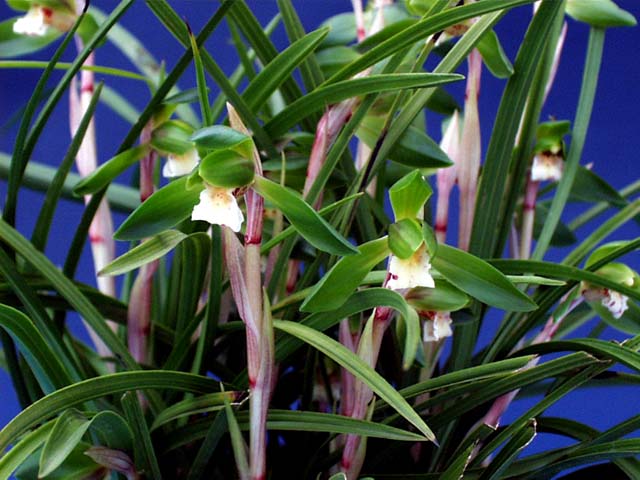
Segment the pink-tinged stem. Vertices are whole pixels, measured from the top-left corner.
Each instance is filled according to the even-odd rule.
[[[264,302],[261,273],[261,259],[260,246],[262,238],[264,211],[264,200],[251,187],[245,195],[247,210],[247,223],[245,235],[244,260],[244,267],[239,274],[237,260],[235,267],[228,264],[231,278],[233,267],[236,276],[244,277],[244,295],[238,296],[238,279],[234,290],[232,280],[232,290],[237,303],[244,303],[242,310],[245,316],[241,316],[246,324],[248,368],[250,388],[250,435],[249,454],[250,476],[252,480],[263,480],[266,476],[266,421],[269,404],[275,383],[275,350],[272,325],[270,313],[263,308]],[[248,135],[250,133],[233,107],[228,103],[229,120],[231,127]],[[256,174],[262,176],[262,167],[259,152],[254,148],[253,155]],[[224,226],[225,238],[229,237],[228,229]],[[235,246],[236,258],[241,251]]]
[[[545,91],[543,103],[545,102],[552,87],[554,83],[557,73],[564,45],[566,38],[568,27],[566,21],[563,25],[555,50],[553,62],[550,73],[549,78],[545,87]]]
[[[106,197],[100,204],[89,230],[89,237],[96,274],[115,258],[115,244],[113,238],[113,223]],[[82,70],[80,74],[80,92],[78,92],[77,82],[74,77],[71,85],[69,101],[70,109],[70,121],[71,135],[75,136],[80,120],[86,111],[93,95],[94,87],[94,76],[92,71]],[[91,119],[88,128],[78,152],[76,160],[77,167],[81,176],[86,176],[94,171],[97,167],[96,131],[94,119]],[[107,276],[96,277],[98,289],[103,293],[110,296],[116,296],[115,277]],[[105,344],[85,322],[85,326],[100,356],[111,356],[111,352]],[[94,53],[91,53],[83,64],[88,67],[94,64]],[[118,330],[115,322],[107,321],[110,328],[114,331]],[[78,49],[82,49],[82,42],[78,37],[77,41]],[[85,204],[89,202],[91,196],[85,196]]]
[[[468,250],[474,216],[476,195],[481,153],[481,145],[478,103],[482,65],[482,59],[480,54],[475,48],[468,57],[469,71],[467,82],[463,129],[461,143],[458,173],[458,181],[460,192],[460,207],[459,234],[458,247],[464,250]]]
[[[352,0],[352,6],[354,14],[356,26],[356,31],[357,41],[360,42],[366,38],[366,31],[364,17],[362,1],[360,0]]]
[[[556,333],[562,322],[568,315],[572,311],[583,302],[584,297],[580,296],[571,302],[561,317],[557,318],[553,316],[549,318],[541,332],[532,340],[531,344],[538,344],[545,343],[551,340]],[[495,400],[492,406],[483,419],[481,423],[497,428],[504,413],[519,392],[519,389],[501,396]],[[523,369],[530,369],[537,365],[539,361],[539,357],[534,357]]]
[[[344,369],[341,369],[341,389],[340,410],[342,415],[347,416],[352,416],[353,411],[354,397],[353,399],[355,378],[351,373]],[[340,322],[339,329],[339,342],[351,351],[356,353],[356,340],[351,332],[349,319],[344,319]]]
[[[533,236],[533,231],[535,216],[535,208],[540,181],[532,181],[529,173],[526,187],[523,207],[522,226],[520,240],[520,248],[519,257],[522,259],[528,259],[530,255]]]
[[[142,364],[149,362],[148,341],[151,325],[152,298],[153,288],[153,277],[158,267],[159,261],[155,260],[141,267],[132,288],[128,310],[127,323],[127,337],[129,350],[136,361]],[[143,203],[155,190],[154,179],[154,170],[157,159],[157,154],[153,149],[140,161],[140,198]],[[150,142],[153,124],[149,123],[142,131],[140,140],[142,144]]]
[[[511,257],[515,259],[519,259],[519,253],[520,247],[518,229],[513,221],[510,228],[509,243],[509,252]]]
[[[437,174],[437,201],[435,231],[438,242],[445,243],[448,226],[450,196],[457,179],[457,165],[459,161],[460,143],[460,130],[459,113],[455,111],[444,134],[440,146],[441,148],[455,164],[447,168],[438,169]]]

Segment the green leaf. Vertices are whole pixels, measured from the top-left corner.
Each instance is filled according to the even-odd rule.
[[[463,79],[459,74],[412,73],[410,74],[373,74],[366,77],[341,81],[318,88],[290,104],[265,124],[265,129],[271,136],[278,137],[283,135],[292,127],[313,112],[323,109],[329,104],[334,104],[353,97],[358,97],[373,93],[379,93],[404,89],[433,87],[437,85],[449,83]],[[407,134],[407,140],[404,149],[415,156],[423,152],[436,160],[450,164],[448,157],[436,146],[429,144],[420,148],[417,142],[429,137],[416,129]],[[365,138],[367,132],[360,133]],[[411,148],[418,151],[412,153]]]
[[[364,244],[358,247],[358,254],[344,257],[337,262],[330,271],[326,273],[309,294],[300,308],[302,312],[321,312],[333,310],[343,305],[369,272],[389,255],[387,238],[385,237]]]
[[[390,152],[389,157],[392,160],[403,165],[416,168],[445,168],[454,164],[440,148],[438,144],[425,133],[413,126],[409,126],[400,137],[394,149]],[[366,116],[357,131],[356,136],[371,148],[375,147],[377,141],[381,134],[384,123],[384,118],[375,116]]]
[[[245,157],[251,158],[254,146],[250,136],[244,134],[232,128],[222,125],[214,125],[197,130],[191,135],[190,140],[196,144],[199,148],[214,150],[230,149]]]
[[[208,94],[209,89],[207,88],[203,64],[197,42],[187,23],[187,25],[189,32],[189,38],[191,49],[193,53],[193,57],[196,73],[196,80],[198,93],[198,97],[200,105],[203,123],[204,126],[210,126],[213,122]]]
[[[89,428],[91,422],[86,416],[76,409],[69,409],[62,413],[56,421],[50,434],[47,439],[42,452],[39,465],[38,478],[46,477],[60,466],[79,443]]]
[[[12,473],[29,458],[32,454],[38,450],[48,437],[53,427],[55,422],[51,421],[40,426],[38,428],[22,437],[18,442],[13,445],[11,449],[0,458],[0,479],[4,480],[9,479]]]
[[[452,285],[447,280],[435,279],[435,288],[416,287],[410,290],[405,297],[409,304],[420,312],[433,311],[454,311],[459,310],[465,307],[469,304],[469,297],[460,290]]]
[[[628,202],[618,192],[615,188],[614,188],[601,177],[591,170],[579,165],[569,198],[574,201],[580,201],[594,203],[605,201],[615,206],[625,206]]]
[[[133,148],[120,153],[103,164],[89,175],[80,181],[73,189],[73,193],[78,196],[92,194],[106,187],[119,175],[143,157],[150,151],[149,146],[145,144]]]
[[[187,373],[158,370],[138,371],[116,373],[93,378],[62,388],[36,401],[11,420],[0,432],[0,451],[4,451],[9,445],[13,443],[30,428],[54,416],[70,407],[101,397],[133,390],[162,389],[192,392],[197,393],[209,393],[220,389],[219,382],[210,378]]]
[[[188,177],[183,177],[170,183],[153,194],[144,202],[126,219],[115,233],[114,237],[119,240],[137,240],[155,235],[172,227],[189,217],[194,207],[198,202],[201,188],[188,189],[187,185]]]
[[[164,410],[155,417],[150,429],[152,431],[168,423],[185,416],[198,415],[218,410],[224,408],[225,400],[233,401],[238,399],[240,392],[231,391],[229,392],[217,392],[193,398],[189,398],[174,404]]]
[[[304,239],[320,250],[337,255],[350,255],[358,251],[345,239],[307,203],[301,198],[297,192],[281,186],[263,177],[257,176],[255,180],[254,187],[260,195],[280,209],[292,225]]]
[[[243,438],[236,418],[230,404],[227,399],[225,403],[225,409],[227,424],[231,439],[231,445],[240,478],[245,479],[249,479],[249,465],[248,461],[247,448]]]
[[[0,304],[0,326],[7,331],[19,346],[21,352],[44,391],[48,393],[68,384],[70,380],[65,373],[66,371],[41,334],[35,327],[32,321],[21,312],[9,306]]]
[[[494,76],[498,78],[509,78],[514,72],[513,66],[506,55],[494,30],[489,30],[481,39],[477,44],[477,48],[482,56],[484,63]]]
[[[529,423],[513,435],[509,442],[505,445],[491,462],[480,477],[480,480],[496,480],[500,479],[505,471],[516,458],[519,453],[531,443],[536,435],[536,422],[533,418]]]
[[[562,222],[558,222],[558,223],[551,239],[551,244],[555,246],[567,246],[575,244],[577,242],[577,238],[571,229]],[[537,203],[535,207],[535,212],[533,232],[534,238],[537,239],[542,231],[549,213],[548,205],[541,203]]]
[[[218,187],[229,188],[234,188],[243,187],[250,184],[254,178],[254,163],[252,158],[241,155],[234,151],[229,149],[217,150],[205,156],[200,163],[198,171],[201,178],[210,184]]]
[[[430,441],[434,441],[435,437],[433,433],[422,419],[396,390],[380,375],[352,352],[338,342],[319,332],[303,325],[288,321],[274,320],[274,328],[281,330],[302,340],[314,347],[346,369],[366,385],[413,425]]]
[[[473,451],[476,447],[476,442],[473,442],[465,449],[458,454],[443,473],[439,476],[440,480],[460,480],[464,478],[464,473],[468,464],[470,462]]]
[[[587,23],[593,27],[603,28],[621,26],[635,26],[637,22],[634,16],[630,13],[620,8],[612,0],[592,0],[588,1],[580,0],[567,0],[566,13],[576,20]]]
[[[121,256],[115,259],[101,270],[97,275],[119,275],[133,270],[152,261],[162,257],[174,248],[188,236],[178,230],[168,230],[148,239],[142,243]],[[203,235],[201,232],[192,235]]]
[[[414,170],[397,181],[389,190],[389,196],[396,220],[409,219],[415,219],[425,204],[432,194],[432,190],[429,184],[427,183],[419,170]]]
[[[263,104],[271,95],[291,74],[317,47],[330,31],[326,28],[322,28],[308,34],[294,43],[268,63],[249,85],[242,95],[248,106],[255,112],[259,111]]]
[[[13,25],[18,17],[14,17],[0,23],[0,58],[7,58],[18,57],[30,54],[43,48],[61,36],[61,33],[55,29],[48,29],[47,33],[43,36],[31,36],[18,34],[13,31]]]
[[[509,311],[531,311],[538,307],[526,294],[519,290],[498,270],[479,258],[456,248],[445,245],[439,245],[437,254],[432,260],[433,267],[455,286],[484,303]]]
[[[144,466],[145,473],[155,480],[161,480],[162,476],[147,424],[137,396],[135,391],[129,391],[124,394],[121,399],[122,406],[136,441],[134,445],[134,449],[136,456],[136,464],[140,464]]]
[[[640,370],[640,354],[636,351],[624,345],[598,339],[586,339],[564,340],[558,340],[549,342],[542,344],[530,345],[519,352],[524,354],[537,353],[545,353],[561,351],[585,351],[599,357],[613,360],[639,372]]]

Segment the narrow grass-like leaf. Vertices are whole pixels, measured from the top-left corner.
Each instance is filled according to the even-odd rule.
[[[193,415],[198,415],[224,408],[225,400],[234,401],[239,397],[240,392],[230,391],[213,393],[193,398],[189,398],[170,406],[155,417],[150,429],[152,431],[170,422],[183,417]]]
[[[38,428],[22,437],[18,442],[14,444],[12,448],[0,458],[0,480],[6,480],[10,478],[11,474],[31,456],[47,439],[54,425],[55,421],[50,421],[38,427]]]
[[[273,118],[265,124],[265,131],[276,138],[283,135],[288,130],[310,114],[328,106],[356,96],[361,96],[372,93],[379,93],[404,89],[432,87],[438,85],[454,82],[463,79],[461,75],[453,74],[412,73],[410,74],[376,74],[361,78],[346,80],[318,88],[290,104]]]
[[[50,186],[60,170],[50,166],[36,162],[32,160],[28,164],[25,171],[21,186],[25,188],[37,191],[46,191]],[[107,190],[106,196],[112,209],[121,212],[129,213],[133,210],[140,204],[139,193],[133,188],[117,184],[111,184]],[[73,188],[83,179],[78,174],[70,173],[65,177],[61,192],[61,197],[78,202],[82,202],[82,200],[73,194]],[[9,173],[11,158],[7,155],[0,152],[0,178],[6,179]]]
[[[257,176],[255,180],[254,187],[260,195],[280,209],[301,236],[318,249],[337,255],[350,255],[358,251],[345,239],[307,203],[295,192],[265,178]]]
[[[119,275],[128,272],[163,256],[174,248],[188,236],[178,230],[168,230],[157,235],[147,240],[116,259],[103,268],[98,274],[101,275]],[[200,235],[199,233],[194,235]]]
[[[119,356],[124,365],[132,369],[138,368],[137,364],[130,354],[128,350],[107,324],[105,319],[96,308],[60,270],[19,233],[5,222],[0,220],[0,237],[35,268],[45,278],[50,281],[53,286],[77,311],[100,337],[114,354]]]
[[[389,383],[362,360],[344,346],[322,333],[300,324],[287,321],[274,321],[274,327],[296,337],[308,343],[339,364],[364,383],[408,421],[412,424],[429,440],[434,441],[435,437],[433,433],[422,419],[405,400]]]
[[[0,326],[6,330],[20,347],[21,352],[38,380],[43,390],[48,393],[69,384],[70,381],[65,369],[30,319],[20,311],[5,305],[0,305]]]
[[[133,148],[119,154],[107,161],[78,183],[74,188],[74,192],[77,196],[92,194],[106,187],[119,175],[143,157],[148,154],[150,149],[149,145],[145,144]]]
[[[605,34],[604,29],[591,28],[579,101],[573,128],[571,145],[566,159],[562,177],[558,185],[551,205],[546,223],[538,239],[532,258],[536,260],[541,260],[545,254],[556,226],[559,221],[572,188],[585,142],[587,130],[589,125],[598,79],[604,44]]]
[[[329,30],[325,28],[310,33],[295,42],[271,61],[264,68],[250,83],[242,95],[250,108],[255,112],[259,111],[265,102],[271,95],[313,51],[326,36]]]
[[[147,82],[149,81],[146,77],[127,70],[110,67],[94,65],[84,65],[79,69],[82,71],[90,71],[105,75],[131,79]],[[47,67],[50,62],[26,60],[16,60],[14,61],[0,61],[0,69],[43,69]],[[58,62],[52,67],[56,70],[67,70],[72,67],[72,63]]]
[[[243,438],[236,418],[230,404],[227,399],[225,403],[225,410],[228,428],[231,439],[231,445],[239,475],[241,480],[247,480],[250,478],[248,457],[246,444]]]
[[[390,254],[387,238],[383,238],[371,241],[359,246],[357,255],[347,256],[339,260],[329,272],[325,274],[308,295],[300,308],[304,312],[319,312],[332,310],[341,307],[370,271]]]
[[[141,407],[136,392],[131,391],[125,393],[120,400],[128,422],[132,429],[136,443],[134,447],[137,455],[139,453],[142,458],[136,458],[136,462],[142,464],[147,475],[156,480],[161,480],[162,476],[147,424]]]
[[[212,379],[187,373],[158,370],[115,373],[90,379],[65,387],[50,394],[37,401],[24,410],[6,425],[0,432],[0,452],[4,450],[30,428],[46,420],[68,408],[101,397],[133,390],[162,389],[184,391],[196,393],[208,393],[220,390],[220,383]]]
[[[208,92],[201,55],[195,36],[189,31],[189,39],[195,65],[198,96],[202,117],[203,125],[208,126],[213,124],[213,119],[211,113],[210,105],[208,96]]]
[[[540,56],[536,54],[544,49],[556,15],[562,14],[563,1],[542,2],[530,25],[517,56],[514,67],[518,74],[510,77],[504,92],[497,115],[488,149],[478,190],[474,221],[470,243],[470,252],[484,258],[494,255],[501,223],[499,219],[502,199],[506,188],[510,162],[518,128],[529,90],[535,75],[535,71],[540,61]],[[555,231],[555,223],[550,231]]]
[[[500,479],[506,470],[516,458],[519,453],[531,443],[536,435],[536,423],[534,419],[530,423],[519,430],[493,459],[489,465],[482,474],[479,480],[495,480]]]
[[[498,270],[475,256],[458,249],[445,245],[439,245],[437,254],[432,260],[432,264],[449,282],[484,303],[509,311],[530,311],[537,308],[536,304],[525,294],[519,290]]]
[[[476,445],[473,443],[457,455],[444,472],[441,473],[439,477],[442,480],[460,480],[464,478],[464,473],[472,455],[472,453]]]
[[[44,250],[56,207],[71,168],[82,143],[94,113],[103,88],[103,83],[99,83],[96,88],[75,133],[72,142],[48,187],[43,204],[31,237],[33,245],[40,250]]]
[[[171,228],[189,217],[194,207],[198,202],[202,188],[188,188],[188,176],[176,180],[154,193],[131,214],[122,224],[115,233],[114,237],[119,240],[137,240],[152,236]]]
[[[563,351],[586,351],[596,356],[616,361],[630,368],[640,372],[640,354],[634,350],[623,345],[598,339],[586,339],[564,340],[558,340],[539,344],[531,345],[519,351],[524,354],[539,353],[545,353]]]
[[[216,416],[214,421],[211,424],[191,465],[187,478],[187,480],[201,480],[205,475],[207,465],[217,446],[220,440],[227,429],[226,410],[221,410]]]

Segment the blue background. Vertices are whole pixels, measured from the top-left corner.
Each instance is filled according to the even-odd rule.
[[[638,54],[640,31],[637,27],[610,29],[607,34],[602,69],[592,118],[581,164],[593,163],[593,170],[619,189],[637,179],[640,142],[638,111],[640,104],[640,64]],[[636,386],[613,389],[587,389],[572,395],[551,408],[548,415],[565,415],[603,430],[638,413],[640,391]],[[588,33],[588,27],[568,19],[569,31],[556,82],[543,112],[543,118],[573,119],[579,92]],[[10,153],[18,125],[7,123],[12,115],[25,104],[40,74],[38,70],[18,71],[0,70],[0,127],[0,151]],[[184,50],[147,9],[143,1],[139,0],[124,16],[121,23],[142,40],[156,58],[165,60],[169,71]],[[58,165],[69,143],[67,103],[63,100],[58,107],[33,155],[35,161]],[[82,210],[79,204],[63,200],[56,215],[47,254],[56,264],[62,264]],[[130,126],[103,104],[97,109],[98,150],[100,161],[109,160]],[[480,110],[485,151],[505,81],[496,79],[485,69],[482,79]],[[512,62],[530,17],[531,7],[521,7],[508,14],[495,28]],[[349,11],[351,7],[349,0],[315,1],[294,1],[307,31],[315,29],[322,20],[334,14]],[[219,2],[203,0],[173,0],[171,4],[196,32],[214,12]],[[209,40],[205,46],[227,73],[234,70],[237,60],[227,29],[223,25]],[[142,110],[150,96],[148,90],[141,82],[97,75],[97,79],[116,89]],[[18,227],[27,237],[31,233],[43,195],[25,191],[21,194],[18,213]],[[19,410],[8,376],[0,371],[0,426],[6,424]],[[97,64],[134,70],[129,62],[109,43],[97,51]],[[277,13],[276,1],[247,1],[264,25]],[[86,247],[78,275],[79,280],[94,284],[92,263]],[[636,223],[629,223],[610,239],[625,239],[637,237],[640,231]],[[618,0],[618,4],[640,18],[640,3],[636,0]],[[506,421],[524,411],[531,401],[517,401],[509,411]],[[435,139],[439,139],[439,116],[433,115],[428,118],[428,126]],[[191,67],[179,84],[182,89],[196,85]],[[281,25],[273,37],[280,50],[288,44]],[[108,11],[117,4],[114,0],[95,0],[94,5]],[[588,206],[575,204],[568,208],[567,221]],[[53,49],[49,48],[28,57],[45,60],[50,57]],[[567,250],[555,249],[545,258],[550,260],[563,258]],[[15,15],[4,3],[0,7],[0,20]],[[495,321],[488,321],[483,341],[489,341]],[[461,100],[463,92],[463,84],[449,88]],[[626,259],[635,269],[640,269],[637,254]],[[549,438],[543,445],[560,445],[564,440]],[[72,319],[74,330],[84,335],[77,319]],[[543,443],[535,442],[527,452],[533,452],[542,447]],[[606,331],[608,338],[624,338],[612,330]],[[4,198],[7,186],[0,181],[0,198]],[[596,222],[578,233],[585,234],[597,226]],[[64,59],[72,60],[74,52],[72,47]],[[122,215],[115,215],[116,226],[123,220]],[[118,247],[120,254],[126,246],[121,243]],[[578,332],[584,335],[589,329]]]

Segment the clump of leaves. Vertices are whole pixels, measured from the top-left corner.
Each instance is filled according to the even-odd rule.
[[[308,34],[290,0],[278,0],[279,15],[264,28],[244,0],[223,0],[199,32],[193,32],[167,0],[146,2],[154,17],[183,47],[182,57],[158,64],[142,42],[120,24],[134,0],[123,0],[108,14],[79,0],[9,0],[20,15],[0,23],[0,56],[21,57],[54,43],[56,50],[46,62],[0,61],[0,67],[44,70],[20,119],[13,151],[0,157],[8,186],[0,228],[0,334],[5,362],[23,411],[0,431],[0,478],[243,478],[431,478],[547,478],[579,466],[589,473],[640,478],[640,440],[625,437],[640,425],[636,416],[603,432],[573,420],[544,416],[549,407],[578,389],[604,382],[636,384],[640,363],[640,276],[621,258],[640,247],[639,239],[605,243],[608,237],[640,212],[637,181],[619,192],[580,162],[591,115],[607,27],[635,26],[635,18],[610,0],[544,0],[537,4],[512,64],[493,28],[508,11],[533,0],[425,0],[352,2],[353,11],[330,18]],[[590,30],[579,101],[572,121],[543,121],[541,111],[554,82],[567,30],[565,13]],[[86,202],[61,270],[45,256],[50,230],[62,197]],[[36,147],[44,141],[52,113],[68,91],[71,138],[67,154],[51,160],[55,168],[31,160]],[[94,115],[101,101],[130,123],[129,131],[105,161],[97,161]],[[485,155],[481,150],[479,97],[482,74],[507,80]],[[21,190],[31,186],[46,192],[32,236],[16,231],[16,220],[29,212],[18,201]],[[225,24],[238,57],[237,69],[227,77],[208,38]],[[540,431],[570,437],[571,445],[528,456],[526,449]],[[90,241],[98,289],[75,279],[81,250]],[[146,83],[150,93],[141,112],[125,90],[114,88],[123,79]],[[542,393],[527,411],[504,426],[500,423],[514,399]],[[138,72],[99,63],[105,45],[114,45]],[[94,344],[83,344],[68,327],[69,313],[81,316]],[[568,225],[561,222],[568,203],[576,200],[592,204]],[[491,314],[503,317],[488,346],[477,341]],[[605,211],[612,214],[579,242],[574,231]],[[427,134],[425,118],[444,118],[441,142]],[[571,245],[571,252],[560,262],[543,261],[550,247]],[[597,338],[607,324],[628,336],[618,344]],[[279,52],[270,36],[281,23],[290,43]],[[467,89],[461,106],[446,88],[461,81]],[[587,321],[595,327],[589,339],[569,336]],[[74,40],[78,51],[72,64],[59,62]],[[127,252],[116,258],[114,240],[130,242]],[[458,184],[459,208],[448,208],[454,185]],[[126,217],[114,230],[111,211],[125,212]],[[458,240],[453,242],[449,219],[457,214]],[[130,186],[121,174],[134,172]],[[65,72],[52,83],[54,68]],[[612,370],[622,364],[633,373]],[[115,276],[125,276],[117,290]],[[79,175],[70,173],[75,159]]]

